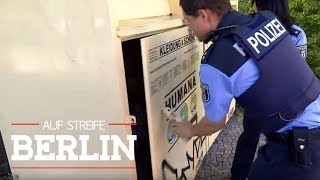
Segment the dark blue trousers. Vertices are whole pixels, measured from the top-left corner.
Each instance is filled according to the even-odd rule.
[[[256,120],[256,119],[248,117],[244,112],[243,125],[244,130],[243,132],[240,136],[237,143],[235,154],[231,170],[232,180],[245,180],[247,177],[249,173],[254,157],[259,140],[260,135],[260,131],[256,128],[259,127],[254,124],[259,121]]]
[[[249,174],[249,180],[310,180],[320,180],[320,143],[318,142],[310,145],[312,166],[306,166],[298,165],[293,162],[289,160],[289,148],[288,144],[282,144],[277,142],[269,141],[265,145],[260,148],[258,156],[253,165]]]

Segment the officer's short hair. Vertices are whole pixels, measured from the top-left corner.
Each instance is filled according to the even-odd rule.
[[[185,14],[193,16],[198,16],[198,10],[201,9],[208,9],[215,13],[217,13],[220,17],[226,14],[232,10],[231,4],[229,0],[180,0],[180,5],[185,13]]]

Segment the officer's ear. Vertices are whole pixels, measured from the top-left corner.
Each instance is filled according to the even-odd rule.
[[[204,9],[199,9],[198,12],[198,17],[202,18],[202,20],[207,20],[208,16],[207,11]]]

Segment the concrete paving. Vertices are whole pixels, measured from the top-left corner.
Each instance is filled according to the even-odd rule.
[[[228,122],[226,128],[223,129],[212,145],[205,157],[200,167],[197,175],[195,179],[198,180],[208,179],[217,180],[230,180],[231,175],[230,171],[231,167],[238,138],[243,131],[242,120],[242,114],[237,110],[233,116]],[[260,136],[259,146],[265,144],[265,136]]]

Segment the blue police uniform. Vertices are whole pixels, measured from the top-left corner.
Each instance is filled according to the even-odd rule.
[[[287,32],[280,23],[271,16],[255,15],[244,16],[237,12],[232,11],[223,18],[215,32],[219,36],[213,36],[214,44],[210,46],[204,55],[200,69],[200,76],[204,97],[205,116],[211,121],[215,122],[224,118],[228,111],[230,103],[233,97],[246,109],[246,116],[260,121],[252,123],[252,127],[260,130],[269,137],[267,144],[260,150],[259,155],[252,168],[249,179],[269,179],[290,178],[295,179],[309,177],[315,178],[320,176],[316,169],[320,167],[320,153],[316,152],[316,149],[320,150],[320,144],[312,141],[312,145],[304,144],[289,141],[292,129],[304,138],[304,131],[296,130],[296,127],[307,127],[312,130],[312,134],[318,134],[315,129],[320,127],[320,86],[314,75],[306,63],[298,60],[292,61],[298,57],[298,51],[293,51],[294,45]],[[292,148],[288,144],[300,145],[302,149],[308,147],[309,158],[308,165],[301,163],[301,155],[295,151],[295,157],[300,164],[296,166],[288,156]],[[219,31],[238,24],[241,28],[236,29],[231,36]],[[283,133],[289,133],[284,143],[279,143]],[[280,46],[285,46],[289,52],[282,53]],[[309,167],[298,170],[303,165]],[[310,139],[314,139],[314,135],[310,135]],[[298,41],[304,42],[297,36]],[[301,80],[294,79],[301,78]]]
[[[248,117],[246,113],[244,113],[243,124],[243,129],[244,129],[243,133],[239,136],[235,153],[231,170],[232,180],[245,180],[249,173],[259,141],[260,135],[260,130],[253,125],[257,122],[255,119]],[[301,56],[305,59],[307,55],[307,38],[305,33],[300,27],[296,25],[292,25],[290,31],[291,38],[296,45],[301,54]]]
[[[289,31],[291,35],[291,37],[294,43],[295,43],[303,58],[306,59],[307,55],[307,37],[303,29],[298,26],[294,24],[294,25],[291,26],[291,30]]]

